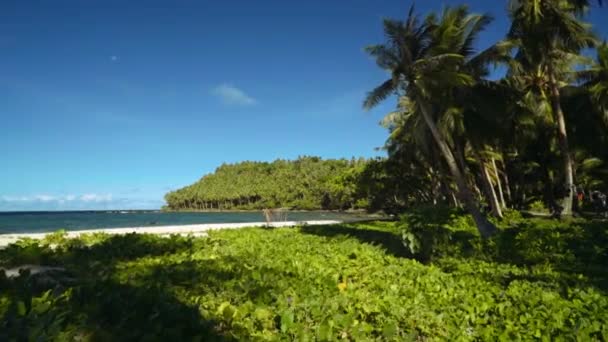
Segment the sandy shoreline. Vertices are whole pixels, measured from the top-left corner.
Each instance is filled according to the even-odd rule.
[[[116,234],[143,233],[164,235],[173,234],[203,236],[208,230],[227,229],[234,229],[250,227],[263,227],[267,225],[265,222],[249,222],[247,223],[225,223],[203,224],[162,226],[150,227],[111,228],[70,231],[66,232],[68,237],[72,238],[77,237],[83,234],[99,233]],[[17,241],[21,238],[43,239],[51,231],[46,233],[22,233],[0,234],[0,248],[8,245]],[[296,221],[274,222],[270,224],[273,227],[290,227],[302,225],[319,225],[338,224],[344,222],[335,220],[313,220],[311,221]]]

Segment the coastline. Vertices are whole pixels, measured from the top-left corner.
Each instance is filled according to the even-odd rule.
[[[336,210],[320,209],[293,209],[279,208],[275,208],[271,210],[275,210],[287,213],[313,213],[317,212],[322,213],[354,214],[358,214],[370,216],[382,216],[381,212],[373,212],[371,213],[363,209]],[[232,209],[228,210],[212,209],[164,209],[162,208],[156,211],[163,213],[244,213],[261,213],[264,209]]]
[[[265,222],[227,223],[200,224],[145,227],[111,228],[107,228],[84,230],[66,231],[67,238],[76,238],[84,234],[102,233],[123,235],[132,233],[141,234],[151,234],[166,235],[177,234],[182,235],[205,236],[207,232],[211,230],[228,229],[253,228],[258,227],[292,227],[304,225],[327,225],[344,223],[343,221],[335,220],[312,220],[308,221],[293,221],[273,222],[269,224]],[[23,238],[42,239],[47,235],[53,232],[45,233],[20,233],[0,234],[0,248],[3,248]]]

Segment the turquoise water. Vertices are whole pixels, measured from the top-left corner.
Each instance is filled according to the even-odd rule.
[[[264,218],[261,212],[224,212],[202,213],[167,213],[156,211],[73,211],[71,212],[0,212],[0,234],[7,233],[19,233],[52,232],[60,229],[73,230],[150,226],[177,225],[213,223],[263,222]],[[364,218],[360,216],[341,213],[325,212],[288,212],[286,220],[293,221],[316,220],[341,220],[352,221]]]

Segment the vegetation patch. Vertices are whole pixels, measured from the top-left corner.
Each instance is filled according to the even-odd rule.
[[[420,255],[402,240],[403,230],[417,223],[414,213],[400,223],[382,222],[299,228],[226,230],[211,232],[207,238],[173,237],[165,238],[150,235],[86,236],[81,239],[62,239],[58,233],[46,241],[22,241],[0,252],[0,262],[6,267],[29,263],[63,266],[69,276],[54,282],[23,273],[17,278],[0,278],[0,339],[121,340],[357,340],[505,340],[553,339],[604,340],[608,339],[608,301],[605,278],[606,240],[605,222],[577,221],[562,223],[546,220],[520,220],[520,225],[502,229],[495,238],[481,243],[467,216],[445,212],[436,215],[438,222],[447,216],[449,222],[420,241],[429,258],[426,265],[416,260]],[[423,245],[433,240],[433,249]]]

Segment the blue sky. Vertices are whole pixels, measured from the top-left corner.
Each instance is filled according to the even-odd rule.
[[[80,1],[45,1],[3,0],[0,5],[0,210],[34,210],[159,208],[165,192],[192,183],[222,163],[316,155],[328,158],[380,155],[374,148],[382,145],[387,134],[377,123],[394,104],[392,100],[367,113],[360,108],[364,94],[386,77],[362,51],[364,46],[382,41],[381,18],[390,17],[403,18],[411,2],[404,0],[212,1]],[[507,29],[504,0],[467,1],[474,11],[491,12],[497,20],[481,38],[480,49],[503,36]],[[591,18],[601,35],[606,36],[607,9],[593,11]],[[420,13],[462,2],[425,0],[417,4]]]

